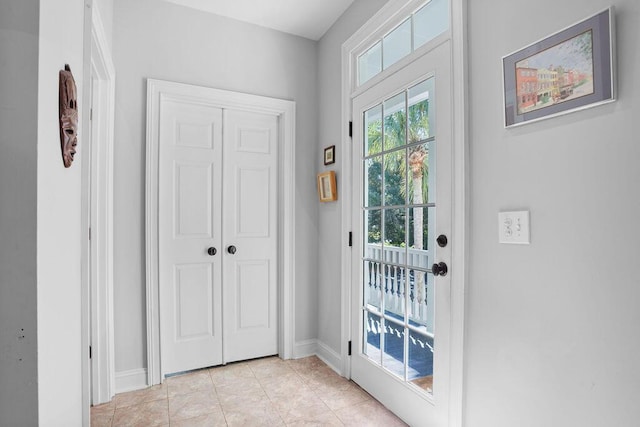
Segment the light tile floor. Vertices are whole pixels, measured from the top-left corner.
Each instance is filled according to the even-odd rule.
[[[272,357],[207,369],[167,379],[164,384],[133,392],[118,394],[112,402],[94,407],[91,411],[91,425],[95,427],[144,426],[297,426],[406,426],[403,422],[355,384],[342,378],[315,356],[302,359],[286,361]]]

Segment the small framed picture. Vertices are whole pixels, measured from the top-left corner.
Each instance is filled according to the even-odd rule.
[[[505,127],[509,127],[540,120],[614,101],[615,93],[613,8],[609,8],[599,13],[504,57],[503,66]]]
[[[320,202],[329,202],[337,200],[337,190],[335,173],[336,172],[332,171],[317,174],[317,183],[318,191]]]
[[[327,165],[335,163],[335,145],[330,146],[324,149],[324,165]]]

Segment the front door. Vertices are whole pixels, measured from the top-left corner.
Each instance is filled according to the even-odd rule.
[[[353,212],[354,236],[352,292],[352,337],[354,349],[351,361],[351,377],[360,385],[411,425],[446,426],[448,409],[449,365],[450,283],[447,270],[451,255],[451,180],[452,140],[450,62],[450,44],[446,42],[353,98],[354,135],[353,139],[354,201]]]
[[[158,214],[160,327],[162,374],[169,374],[277,353],[277,150],[278,144],[277,117],[273,115],[226,110],[197,102],[162,99],[160,111],[159,149],[159,210]]]

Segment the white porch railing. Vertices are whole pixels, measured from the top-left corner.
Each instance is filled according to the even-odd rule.
[[[433,276],[413,268],[427,269],[429,265],[429,251],[417,249],[389,246],[384,246],[377,244],[368,244],[366,256],[372,261],[365,261],[364,268],[365,294],[365,303],[381,308],[381,297],[384,296],[384,302],[385,312],[404,318],[405,305],[408,304],[407,310],[409,320],[426,327],[428,332],[433,332],[433,309],[432,305]],[[405,292],[409,292],[408,301],[405,297]],[[407,265],[406,269],[398,265]],[[386,263],[398,264],[392,266]]]

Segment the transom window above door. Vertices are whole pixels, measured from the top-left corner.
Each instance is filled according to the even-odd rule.
[[[401,23],[385,34],[357,58],[358,79],[357,86],[361,85],[377,75],[449,29],[449,0],[431,0],[424,4]]]

